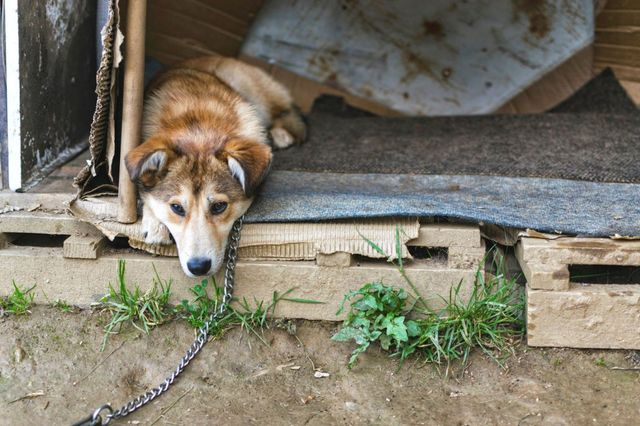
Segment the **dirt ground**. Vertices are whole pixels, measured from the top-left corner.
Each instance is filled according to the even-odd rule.
[[[474,353],[470,366],[464,371],[454,371],[446,378],[434,368],[411,361],[398,370],[398,364],[377,348],[365,355],[358,366],[350,371],[345,367],[351,345],[331,341],[330,337],[337,327],[335,323],[297,322],[297,338],[284,330],[274,329],[265,333],[269,346],[238,329],[231,331],[221,339],[209,342],[169,392],[135,414],[115,424],[200,425],[220,424],[235,425],[265,424],[272,425],[392,424],[429,425],[581,425],[593,424],[624,425],[638,424],[640,416],[640,372],[635,354],[624,351],[592,351],[526,348],[523,344],[503,369],[479,353]],[[0,318],[0,425],[71,424],[105,402],[118,406],[147,388],[158,384],[174,366],[193,337],[193,331],[182,321],[174,321],[155,330],[148,336],[130,332],[112,338],[104,352],[99,352],[104,318],[95,312],[63,313],[54,308],[38,306],[30,316]],[[322,378],[314,378],[314,368],[330,375]]]

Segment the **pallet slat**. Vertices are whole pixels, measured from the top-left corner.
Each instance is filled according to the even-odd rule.
[[[609,10],[605,9],[596,17],[596,28],[636,27],[640,26],[640,10]]]
[[[64,258],[62,248],[10,247],[0,251],[0,275],[10,278],[0,283],[0,296],[6,296],[11,292],[10,279],[15,279],[17,283],[37,283],[36,303],[46,303],[41,294],[46,293],[50,300],[60,299],[77,306],[88,307],[106,293],[108,282],[115,283],[118,259],[124,259],[127,263],[127,282],[139,284],[142,291],[149,290],[155,267],[162,279],[173,278],[171,303],[178,303],[183,299],[193,298],[188,289],[202,280],[189,278],[184,275],[177,258],[155,257],[148,254],[106,250],[98,259],[92,261]],[[281,294],[294,287],[291,296],[323,302],[322,304],[307,304],[284,302],[278,305],[275,315],[281,317],[336,321],[342,318],[336,316],[336,311],[345,294],[350,290],[354,290],[369,282],[382,281],[387,284],[407,288],[396,269],[385,262],[367,262],[347,268],[317,266],[313,261],[294,262],[286,261],[247,261],[239,260],[236,269],[236,286],[234,294],[239,299],[272,301],[274,290]],[[474,271],[451,269],[444,264],[435,264],[431,262],[415,262],[406,266],[406,272],[423,296],[436,308],[441,308],[442,300],[439,296],[446,296],[453,285],[463,282],[461,294],[464,300],[470,293],[474,277]],[[218,274],[219,283],[222,277]]]
[[[611,45],[596,45],[594,47],[594,53],[595,57],[598,62],[631,67],[640,68],[640,48],[636,47],[632,47]]]
[[[570,282],[569,265],[601,265],[640,266],[640,241],[630,240],[615,240],[603,238],[566,238],[548,239],[523,237],[516,248],[516,255],[527,280],[527,328],[528,344],[532,346],[554,346],[584,348],[611,348],[640,349],[640,284],[580,284]]]
[[[640,285],[572,285],[570,289],[562,291],[529,290],[527,296],[527,334],[528,344],[532,346],[590,348],[619,349],[640,349]]]
[[[61,235],[85,234],[94,235],[100,234],[96,228],[90,224],[82,222],[70,215],[65,213],[33,212],[12,212],[0,215],[0,232],[7,233],[23,233],[38,234]]]
[[[65,258],[84,259],[97,259],[106,243],[106,238],[101,235],[90,235],[88,236],[72,235],[63,242],[63,254]]]

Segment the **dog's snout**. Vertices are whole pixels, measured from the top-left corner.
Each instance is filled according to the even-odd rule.
[[[206,275],[209,271],[211,267],[211,259],[205,258],[191,258],[187,263],[187,267],[191,273],[197,276]]]

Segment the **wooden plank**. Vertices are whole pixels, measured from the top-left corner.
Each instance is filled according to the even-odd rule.
[[[594,51],[595,57],[598,62],[640,68],[640,47],[633,47],[610,45],[595,44]]]
[[[632,47],[636,47],[640,46],[640,27],[636,28],[618,29],[600,29],[596,30],[595,39],[595,43],[598,45],[611,45]]]
[[[640,266],[640,241],[634,240],[615,240],[604,238],[560,238],[556,240],[549,240],[523,237],[520,243],[522,252],[521,259],[531,264],[564,264],[569,265],[573,264],[588,265],[619,265]]]
[[[242,42],[242,37],[222,30],[199,19],[182,14],[171,12],[165,12],[153,8],[149,10],[147,30],[156,33],[163,33],[176,38],[196,40],[195,41],[224,56],[237,56]],[[149,53],[153,54],[153,50]]]
[[[42,294],[46,293],[50,300],[62,299],[73,305],[88,307],[106,293],[108,282],[115,283],[118,259],[126,260],[127,282],[139,284],[142,291],[149,290],[155,268],[163,279],[173,279],[171,303],[178,303],[183,299],[192,299],[189,288],[202,280],[185,277],[177,258],[156,257],[139,252],[107,250],[96,260],[69,259],[64,257],[62,248],[11,247],[0,251],[0,275],[8,278],[0,284],[0,296],[7,296],[11,290],[9,280],[14,279],[20,283],[37,283],[36,303],[47,303]],[[296,288],[289,296],[319,301],[323,304],[306,304],[287,302],[278,304],[275,315],[281,317],[336,321],[343,317],[336,317],[336,311],[345,294],[350,290],[354,290],[368,282],[380,281],[410,290],[395,268],[384,261],[362,263],[358,266],[346,268],[320,267],[313,262],[259,261],[254,262],[239,260],[236,269],[236,285],[233,295],[240,299],[272,301],[274,290],[281,294],[289,289]],[[440,296],[448,295],[451,287],[463,281],[461,296],[463,300],[470,295],[474,277],[474,271],[455,270],[428,262],[413,262],[406,266],[406,273],[415,284],[423,297],[437,310],[444,304]],[[223,281],[219,272],[218,283]]]
[[[93,225],[80,221],[67,213],[27,212],[9,212],[11,213],[0,214],[0,232],[7,233],[26,233],[39,234],[62,235],[87,234],[96,235],[100,233]]]
[[[353,265],[353,257],[350,253],[344,252],[335,252],[337,253],[327,254],[318,253],[316,256],[316,263],[318,266],[329,267],[348,267]]]
[[[187,0],[180,2],[169,0],[157,0],[149,3],[149,16],[147,32],[148,36],[148,49],[151,55],[168,66],[184,59],[207,54],[219,54],[227,56],[236,56],[239,52],[243,40],[262,2],[261,0],[220,1],[208,0]]]
[[[196,40],[181,38],[161,33],[149,31],[147,34],[147,40],[148,46],[154,57],[160,54],[172,57],[172,62],[165,65],[169,65],[190,58],[206,55],[212,55],[219,54],[205,44]]]
[[[181,0],[179,3],[174,0],[152,0],[149,5],[150,13],[156,14],[163,13],[171,15],[177,14],[184,15],[195,18],[228,33],[234,34],[242,39],[249,29],[249,25],[251,18],[247,16],[241,19],[227,13],[216,7],[215,2],[210,2],[194,0]]]
[[[570,289],[563,292],[527,289],[527,339],[530,346],[619,349],[640,349],[640,285],[571,285]]]
[[[640,68],[608,63],[599,61],[594,63],[594,69],[597,74],[606,68],[611,68],[614,72],[617,78],[621,80],[640,82]]]
[[[187,57],[177,56],[157,50],[155,50],[153,54],[154,58],[164,65],[169,66],[181,61],[187,59]]]
[[[640,106],[640,81],[631,81],[621,80],[620,83],[637,106]],[[640,80],[640,68],[637,73],[638,75],[638,80]]]
[[[142,136],[142,119],[144,95],[145,45],[145,30],[147,10],[147,0],[137,0],[128,2],[127,15],[127,26],[125,39],[126,59],[124,66],[124,73],[122,117],[120,145],[118,196],[119,203],[118,214],[118,221],[122,223],[133,223],[137,221],[137,192],[135,184],[131,181],[125,162],[126,155],[139,144]]]
[[[12,206],[21,209],[30,209],[37,205],[40,210],[66,211],[70,201],[74,198],[74,194],[70,193],[48,193],[44,194],[38,193],[17,193],[10,191],[0,191],[0,211],[3,207]]]
[[[640,26],[640,10],[609,10],[606,7],[596,18],[596,28],[600,29],[604,28],[637,27]]]
[[[605,7],[608,10],[636,10],[640,11],[640,0],[606,0]]]
[[[481,241],[480,230],[478,226],[463,225],[455,224],[421,224],[417,238],[409,241],[406,245],[410,246],[433,247],[473,247],[478,248],[483,246]]]
[[[479,268],[486,256],[486,250],[483,243],[481,247],[471,247],[451,246],[448,250],[448,266],[453,269],[466,269],[475,270]]]
[[[84,259],[97,259],[102,251],[107,241],[105,237],[101,235],[72,235],[63,242],[63,255],[65,258]]]
[[[567,265],[553,264],[530,263],[522,260],[522,253],[516,248],[516,255],[523,273],[526,279],[528,288],[534,289],[551,290],[565,290],[569,289],[570,283],[570,274]]]
[[[197,0],[198,3],[201,3],[214,8],[225,14],[232,16],[237,20],[251,22],[255,17],[263,2],[263,0]]]
[[[593,75],[593,46],[587,46],[525,89],[497,110],[498,113],[537,113],[546,111],[570,96],[579,88],[591,79]]]

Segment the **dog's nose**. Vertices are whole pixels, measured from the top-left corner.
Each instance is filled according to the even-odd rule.
[[[211,267],[211,260],[207,258],[191,258],[187,263],[187,267],[191,273],[198,276],[205,275],[208,273]]]

